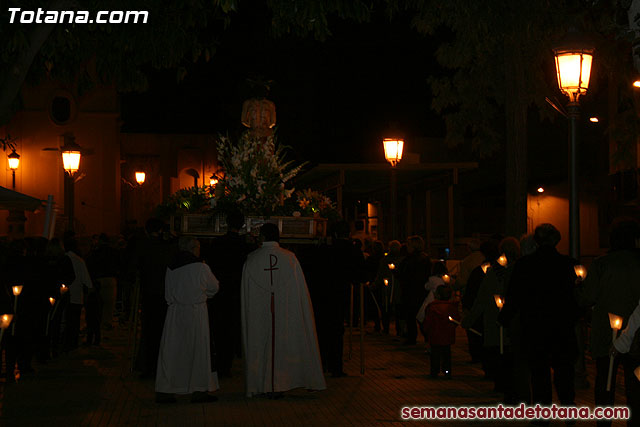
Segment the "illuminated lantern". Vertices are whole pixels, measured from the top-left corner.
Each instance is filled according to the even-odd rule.
[[[445,284],[449,284],[450,282],[450,276],[448,274],[444,274],[442,277],[443,280]]]
[[[554,49],[558,85],[561,91],[569,97],[571,102],[577,102],[579,97],[586,93],[589,85],[590,75],[594,49],[590,47],[585,46],[583,41],[579,40],[576,33],[570,33],[568,37],[562,45]]]
[[[16,153],[15,149],[13,149],[11,153],[8,156],[8,160],[9,168],[13,171],[14,171],[19,168],[20,159],[20,155]]]
[[[71,176],[72,176],[79,170],[79,166],[81,158],[81,147],[75,143],[75,139],[72,135],[66,134],[68,135],[64,135],[64,144],[60,149],[62,154],[63,166],[64,170]]]
[[[394,168],[398,162],[402,159],[403,149],[404,142],[403,139],[393,138],[384,138],[383,142],[385,153],[385,158]]]
[[[13,286],[13,295],[16,296],[20,295],[23,289],[23,286],[21,285],[16,285],[18,286]]]
[[[145,182],[146,176],[145,172],[140,171],[136,171],[135,173],[135,177],[136,181],[139,185],[141,185]]]

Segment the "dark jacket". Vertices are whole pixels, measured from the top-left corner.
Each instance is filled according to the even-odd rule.
[[[501,324],[508,326],[517,313],[521,313],[522,337],[531,355],[538,355],[542,353],[560,353],[569,357],[575,357],[577,350],[575,331],[575,324],[580,312],[574,296],[574,289],[576,277],[574,270],[575,260],[558,253],[555,248],[548,246],[541,246],[535,253],[521,258],[516,262],[510,281],[503,309],[498,318]]]

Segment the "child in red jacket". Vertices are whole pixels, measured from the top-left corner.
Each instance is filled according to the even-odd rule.
[[[451,345],[455,343],[455,332],[456,324],[449,320],[449,316],[457,320],[459,316],[457,304],[451,300],[452,294],[452,288],[448,285],[443,285],[436,288],[435,295],[436,299],[427,306],[425,318],[423,325],[423,331],[431,343],[431,353],[430,374],[432,378],[437,377],[440,371],[444,372],[446,378],[451,378]]]

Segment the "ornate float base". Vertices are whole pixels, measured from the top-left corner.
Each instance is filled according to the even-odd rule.
[[[245,220],[245,224],[241,232],[257,235],[261,226],[266,223],[272,223],[277,225],[280,231],[281,238],[290,239],[316,239],[326,237],[327,227],[327,220],[323,218],[311,217],[268,217],[270,218],[248,216]],[[171,231],[183,235],[190,235],[208,237],[218,236],[226,233],[227,229],[226,219],[221,215],[193,214],[184,214],[177,216],[172,216],[170,221]]]

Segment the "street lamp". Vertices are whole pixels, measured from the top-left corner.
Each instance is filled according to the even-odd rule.
[[[137,183],[140,185],[144,184],[146,177],[146,176],[145,172],[141,171],[136,171],[135,174],[135,178]]]
[[[391,213],[390,211],[392,230],[391,238],[396,239],[398,234],[397,225],[397,173],[396,166],[402,158],[404,140],[400,138],[384,138],[383,143],[386,159],[391,165]]]
[[[8,156],[8,160],[9,168],[11,169],[12,173],[12,187],[14,191],[16,187],[16,179],[15,177],[16,171],[19,166],[20,159],[20,155],[18,155],[14,148],[11,153]]]
[[[63,167],[65,171],[65,179],[64,183],[65,189],[65,212],[68,217],[68,230],[73,232],[74,226],[74,180],[73,175],[78,171],[81,157],[81,147],[75,142],[75,138],[72,134],[69,133],[62,135],[63,140],[63,144],[60,149],[62,155]]]
[[[586,44],[575,31],[571,31],[563,42],[557,47],[553,49],[555,58],[558,85],[561,91],[570,98],[567,105],[568,115],[570,121],[569,178],[570,193],[569,200],[569,226],[570,256],[578,260],[580,256],[580,223],[579,200],[577,184],[577,144],[578,122],[580,114],[579,97],[586,94],[588,88],[594,49]]]

